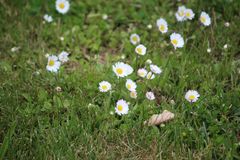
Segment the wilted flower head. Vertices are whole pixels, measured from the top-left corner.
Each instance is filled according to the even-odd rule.
[[[162,69],[156,65],[152,64],[150,66],[151,71],[156,74],[161,74],[162,73]]]
[[[146,98],[150,100],[154,100],[155,98],[154,93],[152,92],[147,92],[146,94]]]
[[[44,17],[43,17],[45,21],[49,23],[53,21],[53,20],[52,16],[51,16],[47,14],[45,14]]]
[[[62,51],[58,56],[59,60],[63,63],[67,62],[69,60],[68,55],[70,54],[64,51]]]

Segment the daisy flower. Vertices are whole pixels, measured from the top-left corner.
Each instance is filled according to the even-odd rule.
[[[146,98],[150,100],[154,100],[155,98],[155,96],[153,92],[147,92],[146,94]]]
[[[172,33],[170,36],[171,43],[172,43],[175,49],[178,48],[182,48],[184,44],[184,42],[183,38],[180,34],[176,33]]]
[[[152,72],[148,72],[146,76],[147,79],[154,79],[155,77],[155,76]]]
[[[160,32],[162,33],[166,33],[168,30],[168,25],[165,19],[161,18],[157,20],[157,26]]]
[[[133,72],[133,68],[129,65],[122,62],[119,62],[115,63],[112,67],[114,72],[117,76],[118,77],[124,77],[129,75]]]
[[[134,99],[138,98],[137,97],[137,92],[135,91],[131,91],[130,93],[130,97]]]
[[[111,84],[110,83],[106,81],[103,81],[99,83],[99,88],[100,92],[106,92],[110,90],[111,90]]]
[[[52,16],[51,16],[47,14],[45,14],[44,17],[43,17],[45,21],[49,23],[53,21],[53,20]]]
[[[136,91],[136,87],[137,87],[136,83],[130,79],[127,79],[126,83],[126,87],[129,91],[133,92],[131,91]]]
[[[118,100],[118,101],[115,108],[115,112],[119,115],[124,115],[128,113],[129,107],[126,101],[122,99],[120,100]]]
[[[186,9],[185,12],[185,17],[190,20],[192,20],[193,19],[195,15],[193,11],[191,10],[193,9]]]
[[[63,14],[67,13],[70,7],[70,4],[68,0],[56,0],[56,8],[59,13]]]
[[[150,67],[151,71],[156,74],[161,74],[162,73],[162,69],[156,65],[151,64]]]
[[[138,34],[134,33],[135,34],[131,34],[130,38],[130,42],[134,45],[138,44],[140,41],[140,36]]]
[[[62,51],[58,56],[59,60],[63,63],[68,61],[69,60],[68,55],[70,54],[64,51]]]
[[[139,76],[143,78],[146,77],[147,73],[147,70],[143,68],[140,68],[140,70],[139,68],[137,72],[138,76]]]
[[[185,97],[186,100],[192,103],[192,102],[196,102],[200,96],[198,92],[194,90],[190,90],[186,92]]]
[[[185,13],[186,7],[184,6],[180,6],[179,5],[178,10],[175,15],[178,22],[179,20],[181,22],[186,20]]]
[[[140,44],[135,48],[135,52],[140,55],[145,55],[146,53],[146,49],[147,49],[144,45]]]
[[[48,57],[48,62],[46,68],[48,71],[53,72],[57,72],[60,67],[61,63],[58,61],[58,57],[54,55],[52,55]]]
[[[209,26],[211,23],[211,19],[207,13],[205,12],[201,12],[200,18],[200,22],[205,26]]]

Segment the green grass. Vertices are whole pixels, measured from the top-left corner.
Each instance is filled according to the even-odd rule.
[[[239,36],[240,16],[239,12],[240,2],[236,0],[192,1],[186,3],[170,1],[144,0],[71,0],[70,11],[65,15],[61,15],[55,11],[55,1],[41,0],[0,0],[0,109],[0,159],[130,159],[240,159],[240,63]],[[130,99],[124,85],[125,79],[117,80],[112,70],[112,64],[118,61],[123,61],[132,65],[136,71],[136,56],[133,45],[129,42],[130,34],[137,32],[141,37],[141,42],[148,47],[147,55],[140,57],[137,65],[143,67],[146,60],[150,59],[156,64],[163,67],[163,73],[152,81],[138,82],[138,100]],[[71,53],[70,62],[63,65],[57,74],[51,73],[46,70],[47,61],[45,54],[56,54],[64,50]],[[166,109],[176,114],[174,120],[162,126],[155,126],[149,127],[142,124],[153,114],[160,113]],[[178,6],[183,4],[192,9],[196,14],[194,20],[181,23],[177,22],[174,15]],[[109,111],[114,111],[116,101],[123,98],[131,103],[129,114],[124,116],[111,115]],[[175,50],[169,43],[169,35],[174,31],[180,33],[187,41],[182,49]],[[201,95],[200,100],[193,104],[188,103],[183,97],[188,89],[196,89]],[[168,21],[169,31],[166,35],[162,35],[155,26],[156,20],[162,16]],[[211,15],[212,23],[210,27],[204,27],[199,24],[198,18],[202,9]],[[114,89],[112,93],[99,93],[98,88],[98,83],[103,80],[107,80],[112,83]],[[147,90],[152,90],[157,97],[155,102],[150,102],[143,96]],[[44,13],[52,14],[55,22],[42,24]],[[17,52],[11,52],[11,47],[21,47]],[[101,18],[103,14],[110,16],[106,21]],[[139,79],[135,73],[130,76],[133,80]],[[56,92],[56,86],[62,87],[62,92]],[[230,22],[230,27],[225,27],[224,22]],[[147,29],[148,24],[154,25],[151,30]],[[223,48],[224,44],[228,44],[228,49]],[[207,48],[211,48],[211,53],[207,53]],[[64,41],[59,40],[61,36],[65,37]],[[125,60],[120,59],[122,55],[126,56]],[[170,104],[171,100],[175,100],[175,104]]]

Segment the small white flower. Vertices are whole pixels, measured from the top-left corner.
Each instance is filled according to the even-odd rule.
[[[62,37],[58,38],[62,41],[64,41],[64,37]]]
[[[170,36],[171,43],[172,43],[175,49],[178,48],[182,48],[184,46],[184,42],[183,38],[180,34],[176,33],[172,33]]]
[[[62,51],[58,56],[59,60],[63,63],[67,62],[69,60],[68,55],[70,54],[64,51]]]
[[[148,24],[147,27],[148,29],[152,29],[152,25],[150,24]]]
[[[11,52],[16,52],[21,48],[19,47],[13,47],[12,49],[11,47]]]
[[[49,56],[49,54],[45,54],[45,57],[48,58]]]
[[[121,59],[125,59],[127,57],[124,55],[125,54],[121,55]]]
[[[224,46],[224,49],[227,49],[228,47],[228,45],[226,43]]]
[[[147,64],[152,64],[152,60],[148,59],[146,61]]]
[[[130,91],[136,91],[137,86],[135,82],[130,79],[127,79],[126,84],[125,84],[127,89]]]
[[[188,91],[187,91],[185,95],[185,99],[190,102],[196,102],[200,96],[198,92],[194,90],[190,90]]]
[[[190,20],[192,20],[193,19],[195,15],[193,11],[191,10],[193,9],[186,9],[185,12],[185,17]]]
[[[107,91],[111,90],[111,84],[110,83],[106,81],[103,81],[99,83],[99,88],[100,92],[109,92]]]
[[[140,36],[138,34],[134,33],[135,34],[131,34],[130,38],[130,42],[134,45],[138,44],[140,41]]]
[[[185,13],[186,7],[184,6],[180,6],[179,5],[178,10],[175,15],[178,22],[179,20],[181,22],[186,20]]]
[[[209,15],[205,12],[201,12],[200,18],[200,22],[205,26],[209,26],[211,23],[211,19]]]
[[[146,94],[146,98],[150,100],[154,100],[155,98],[155,96],[153,92],[147,92]]]
[[[224,26],[225,24],[225,27],[229,27],[230,25],[230,23],[229,22],[225,22]]]
[[[107,20],[108,19],[108,15],[107,14],[103,14],[102,17],[103,20]]]
[[[145,55],[146,53],[146,49],[147,49],[144,45],[140,44],[135,48],[135,52],[140,55]]]
[[[137,72],[138,76],[139,76],[143,78],[146,77],[147,73],[147,70],[143,68],[140,68],[140,70],[139,68]]]
[[[211,48],[208,48],[207,51],[209,54],[211,52]]]
[[[146,76],[147,79],[154,79],[155,77],[155,76],[152,72],[148,72],[148,74]]]
[[[129,75],[133,72],[133,68],[129,65],[122,62],[119,62],[115,63],[112,67],[114,72],[117,76],[118,77],[124,77]]]
[[[131,91],[130,93],[130,97],[134,99],[138,98],[137,97],[137,92],[135,91]]]
[[[110,115],[114,115],[114,112],[112,111],[110,111]]]
[[[150,67],[151,71],[156,74],[161,74],[162,73],[162,69],[156,65],[151,64]]]
[[[53,20],[52,16],[51,16],[47,14],[45,14],[44,17],[43,17],[45,21],[49,23],[53,21]]]
[[[122,99],[120,100],[118,100],[118,101],[115,108],[115,112],[119,115],[124,115],[128,113],[129,107],[126,101]]]
[[[57,72],[59,69],[61,64],[58,60],[58,57],[54,55],[52,55],[48,57],[48,62],[46,68],[48,71],[53,72]]]
[[[56,8],[59,13],[63,14],[67,13],[70,7],[70,4],[68,0],[56,0]]]
[[[161,18],[157,20],[157,26],[160,32],[162,33],[166,33],[168,30],[168,25],[165,19]]]

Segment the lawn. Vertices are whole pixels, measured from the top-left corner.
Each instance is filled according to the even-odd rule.
[[[0,0],[0,115],[0,159],[16,160],[21,159],[26,160],[41,159],[46,160],[58,159],[62,160],[79,159],[207,159],[223,160],[240,159],[240,30],[240,0],[191,0],[187,1],[155,0],[69,0],[70,8],[66,13],[62,14],[56,8],[56,0]],[[51,55],[57,56],[63,51],[69,53],[67,62],[62,63],[56,72],[48,70]],[[160,124],[148,125],[144,123],[154,114],[161,114],[165,109],[175,115],[171,119]],[[179,22],[175,15],[179,7],[184,5],[195,13],[194,18]],[[138,69],[143,68],[150,72],[151,61],[162,72],[155,75],[155,79],[143,78],[138,75]],[[140,43],[146,47],[146,55],[136,54],[136,45],[131,43],[130,36],[136,33],[140,38]],[[122,62],[132,67],[133,71],[124,77],[119,76],[120,72],[113,70],[117,62]],[[130,96],[125,84],[127,79],[132,79],[131,85],[136,84],[137,97]],[[178,48],[170,38],[173,33],[181,34],[185,44]],[[164,18],[167,22],[169,30],[165,33],[161,33],[156,23],[159,18]],[[211,24],[205,25],[199,21],[202,10],[210,16]],[[98,84],[103,81],[111,83],[111,89],[106,92],[102,92]],[[195,90],[199,95],[192,98],[185,96],[189,90]],[[52,15],[52,22],[43,19],[45,14]],[[120,99],[124,111],[116,106]],[[153,94],[146,97],[146,92]]]

